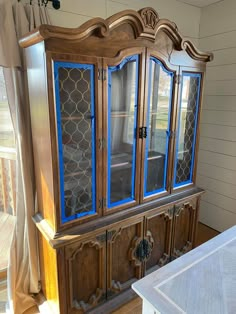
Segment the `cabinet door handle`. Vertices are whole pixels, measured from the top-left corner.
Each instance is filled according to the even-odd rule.
[[[143,127],[143,138],[147,138],[147,127]]]
[[[147,138],[147,127],[140,127],[139,130],[139,138],[144,139],[142,138]]]
[[[166,130],[166,133],[167,137],[171,138],[176,136],[176,131]]]
[[[152,251],[152,247],[148,240],[146,239],[142,239],[144,240],[141,240],[135,251],[135,257],[141,262],[148,260],[148,259],[150,256]]]

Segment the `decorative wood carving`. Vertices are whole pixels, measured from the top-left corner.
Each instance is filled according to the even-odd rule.
[[[187,202],[179,206],[175,206],[175,216],[178,217],[183,210],[186,209],[193,210],[194,212],[196,208],[195,207],[191,202]]]
[[[180,206],[175,206],[175,217],[176,217],[180,216],[181,212],[185,209],[185,205],[184,204]]]
[[[151,8],[143,8],[143,9],[139,11],[139,13],[143,21],[145,27],[150,28],[154,30],[157,25],[158,21],[159,21],[159,17],[156,11]]]
[[[161,267],[168,263],[170,259],[170,255],[169,255],[165,253],[164,253],[162,257],[160,259],[158,263],[159,266]]]
[[[170,207],[172,208],[168,208],[164,213],[165,220],[171,220],[173,218],[174,208],[175,207]]]
[[[123,228],[119,228],[118,230],[114,230],[110,231],[110,235],[111,235],[109,240],[110,240],[111,243],[114,243],[117,237],[120,236]]]
[[[70,261],[74,260],[77,254],[82,251],[85,244],[89,245],[89,247],[95,247],[97,249],[101,249],[102,247],[102,243],[101,245],[102,240],[101,242],[97,241],[90,241],[88,242],[81,242],[77,247],[76,245],[76,249],[72,248],[71,248],[67,250],[67,254],[66,258],[72,260]]]
[[[177,50],[185,50],[191,58],[199,61],[203,61],[207,62],[213,60],[213,54],[200,52],[189,40],[184,39],[178,30],[176,24],[166,19],[159,19],[157,12],[151,8],[143,8],[138,12],[131,10],[126,10],[118,13],[105,20],[101,18],[94,18],[75,29],[46,25],[42,25],[23,37],[20,41],[20,45],[25,48],[39,42],[53,38],[64,39],[70,41],[76,41],[78,44],[90,36],[105,37],[109,37],[112,31],[123,24],[128,24],[132,26],[136,39],[143,38],[154,42],[156,39],[159,32],[162,31],[173,41],[174,45]]]
[[[121,291],[122,290],[122,286],[120,282],[118,281],[112,280],[112,290],[115,291]]]
[[[175,257],[179,257],[186,253],[192,249],[192,243],[190,241],[186,241],[186,243],[184,247],[183,247],[181,251],[180,250],[176,250],[174,247],[174,255]]]
[[[106,242],[107,236],[105,232],[104,234],[99,235],[95,238],[101,243],[102,243]]]
[[[96,293],[92,295],[87,303],[83,301],[79,301],[79,302],[76,300],[73,301],[73,307],[79,310],[83,310],[84,312],[93,307],[96,305],[97,305],[98,301],[100,300],[104,293],[104,291],[98,288],[97,287]]]
[[[150,231],[147,231],[147,236],[142,239],[142,238],[135,237],[132,242],[132,246],[130,249],[129,255],[130,257],[130,261],[132,261],[135,266],[139,266],[143,264],[142,263],[146,261],[150,258],[154,243],[154,241],[153,239]]]

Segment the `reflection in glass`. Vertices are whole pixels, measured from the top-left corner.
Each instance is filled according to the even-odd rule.
[[[167,165],[169,136],[170,121],[171,103],[172,93],[173,73],[166,70],[160,62],[160,61],[152,57],[150,59],[149,72],[149,92],[148,99],[147,122],[147,127],[148,129],[146,143],[144,189],[144,194],[145,196],[164,191],[166,187]]]
[[[55,71],[58,132],[60,167],[61,200],[62,216],[63,223],[64,222],[86,215],[91,214],[95,212],[95,148],[94,142],[95,134],[94,107],[94,65],[64,63],[66,62],[54,62]]]
[[[136,145],[136,130],[137,108],[138,74],[138,56],[135,55],[124,60],[118,66],[110,67],[108,69],[108,125],[108,208],[134,200],[135,182],[135,165],[136,159],[135,155]]]
[[[196,135],[197,118],[199,98],[200,88],[200,83],[201,75],[196,73],[184,73],[182,80],[181,93],[181,101],[178,120],[178,124],[177,145],[176,149],[175,172],[175,179],[174,186],[179,186],[193,182],[192,181],[192,176],[194,161],[194,150]]]

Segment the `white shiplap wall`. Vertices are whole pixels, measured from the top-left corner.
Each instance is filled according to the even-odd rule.
[[[144,7],[153,7],[158,13],[161,18],[168,18],[176,23],[182,35],[191,39],[196,44],[198,44],[199,31],[200,15],[201,11],[199,8],[179,2],[175,0],[119,0],[115,1],[111,0],[61,0],[61,10],[54,10],[49,2],[48,6],[52,24],[65,27],[77,27],[88,20],[94,17],[99,17],[106,18],[122,10],[131,9],[138,10]],[[38,0],[32,0],[36,3]],[[28,0],[24,1],[28,3]]]
[[[214,61],[208,64],[207,69],[201,124],[201,132],[197,184],[207,190],[206,194],[202,197],[200,215],[200,220],[206,224],[217,230],[222,231],[236,224],[236,0],[225,0],[202,9],[200,25],[200,36],[199,45],[202,50],[212,51],[214,54]]]

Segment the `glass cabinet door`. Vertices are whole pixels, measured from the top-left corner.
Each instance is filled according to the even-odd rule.
[[[108,140],[107,147],[107,205],[108,209],[127,203],[135,199],[135,184],[136,162],[136,138],[137,116],[138,88],[138,71],[139,55],[134,55],[124,59],[119,65],[113,66],[108,66],[108,115],[107,136]]]
[[[197,126],[198,112],[200,92],[201,80],[201,73],[196,73],[182,72],[180,102],[178,113],[177,137],[176,142],[175,154],[174,177],[174,188],[181,187],[188,184],[191,184],[193,180],[194,158],[196,138]]]
[[[167,179],[168,153],[170,130],[170,121],[171,113],[173,81],[174,73],[167,70],[159,60],[154,57],[150,57],[149,62],[148,100],[146,117],[147,133],[145,148],[144,171],[144,197],[150,196],[156,194],[166,191]]]
[[[87,215],[95,214],[96,210],[96,192],[95,188],[96,184],[95,162],[96,158],[95,141],[96,134],[95,129],[94,69],[94,65],[88,64],[81,64],[55,61],[54,64],[54,71],[56,102],[57,125],[59,158],[60,184],[61,214],[62,223]]]

